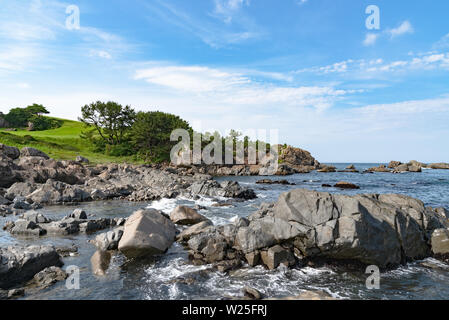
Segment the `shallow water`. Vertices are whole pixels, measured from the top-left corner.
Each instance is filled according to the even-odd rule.
[[[368,290],[365,285],[366,277],[364,270],[348,272],[337,272],[327,268],[308,268],[289,270],[282,268],[270,272],[261,267],[238,270],[227,275],[209,270],[210,266],[193,266],[188,264],[186,251],[178,244],[174,244],[167,253],[151,262],[127,265],[120,254],[113,256],[108,270],[105,276],[96,276],[92,273],[90,259],[95,252],[95,247],[87,242],[96,235],[84,235],[65,237],[43,237],[39,239],[24,239],[12,237],[4,231],[0,231],[0,245],[19,243],[27,244],[48,243],[58,246],[70,246],[74,244],[78,246],[80,254],[74,257],[64,258],[65,266],[75,265],[80,268],[80,290],[68,290],[63,282],[37,294],[26,296],[25,299],[220,299],[227,296],[241,296],[241,289],[245,286],[250,286],[259,290],[268,297],[282,297],[300,294],[304,290],[323,290],[337,298],[350,299],[447,299],[449,295],[449,267],[433,259],[415,262],[382,274],[380,290]],[[311,173],[285,177],[288,181],[296,183],[296,186],[271,185],[256,185],[255,182],[261,177],[243,177],[221,178],[217,180],[236,180],[256,191],[258,199],[244,202],[235,202],[232,207],[210,207],[217,199],[202,198],[195,201],[187,199],[166,199],[152,202],[134,203],[115,201],[88,203],[77,206],[86,210],[91,217],[126,217],[137,209],[144,207],[156,208],[168,213],[179,204],[192,206],[196,204],[207,207],[199,212],[208,217],[217,225],[229,223],[239,216],[246,216],[255,211],[261,202],[276,201],[280,193],[296,188],[304,188],[335,193],[353,194],[360,193],[397,193],[409,195],[421,199],[426,205],[449,208],[449,170],[424,170],[423,173],[390,174],[386,173],[363,174],[349,173]],[[73,211],[74,207],[67,206],[43,208],[42,213],[53,218],[60,218]],[[360,190],[340,190],[333,188],[321,188],[322,184],[333,184],[342,180],[354,183],[360,186]],[[379,164],[358,164],[357,168],[361,171]],[[1,225],[14,217],[0,218]],[[337,164],[338,169],[344,169],[348,164]],[[273,181],[285,178],[272,177]]]

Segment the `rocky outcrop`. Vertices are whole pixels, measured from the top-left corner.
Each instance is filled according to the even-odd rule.
[[[59,267],[63,265],[59,255],[53,246],[30,246],[26,247],[20,246],[14,246],[16,247],[0,248],[0,288],[7,289],[20,285],[31,279],[39,272],[49,267],[55,266]]]
[[[137,211],[130,216],[124,226],[124,232],[119,243],[118,249],[128,258],[136,258],[149,257],[153,255],[164,253],[171,246],[175,239],[176,231],[174,224],[159,211],[152,209],[142,210]]]
[[[449,163],[432,163],[431,165],[430,163],[427,167],[432,169],[449,170]]]
[[[366,170],[365,172],[369,172],[372,173],[377,172],[384,173],[388,173],[392,172],[392,171],[388,169],[385,165],[380,165],[377,167],[373,167]]]
[[[432,247],[431,239],[434,230],[448,227],[448,220],[430,208],[426,208],[421,201],[401,195],[376,195],[372,194],[351,196],[316,192],[302,189],[298,189],[282,194],[276,204],[265,204],[254,214],[249,217],[248,223],[239,221],[237,225],[209,228],[197,235],[191,237],[187,244],[194,260],[202,260],[209,263],[232,260],[236,257],[244,257],[249,265],[263,264],[270,268],[276,268],[279,264],[292,265],[296,262],[319,259],[379,266],[383,268],[393,267],[405,262],[430,256]]]
[[[251,190],[240,186],[237,182],[227,182],[217,183],[210,175],[198,173],[185,168],[176,168],[156,166],[120,164],[98,165],[94,167],[84,166],[85,161],[80,158],[75,161],[58,161],[51,159],[45,154],[38,150],[31,148],[23,148],[19,153],[18,149],[2,145],[0,156],[0,188],[8,188],[5,197],[11,201],[18,196],[24,197],[29,204],[35,203],[49,205],[96,200],[118,199],[125,199],[133,201],[147,201],[165,198],[174,198],[180,195],[190,197],[201,195],[248,199],[256,198],[255,193]]]

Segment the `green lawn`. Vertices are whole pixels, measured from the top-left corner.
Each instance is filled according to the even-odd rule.
[[[60,128],[43,131],[35,131],[31,132],[26,130],[10,131],[6,131],[0,128],[0,143],[20,148],[27,147],[32,147],[41,150],[46,153],[51,157],[58,160],[74,160],[79,155],[86,157],[94,164],[101,163],[120,163],[124,162],[135,163],[131,157],[114,157],[99,153],[93,152],[90,144],[86,141],[80,138],[80,134],[84,129],[82,122],[60,119],[63,120],[63,124]]]

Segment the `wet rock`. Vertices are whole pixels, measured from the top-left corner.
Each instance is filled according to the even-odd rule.
[[[22,197],[16,197],[13,201],[13,208],[16,209],[28,210],[32,209],[32,208],[31,204],[24,200],[26,199]]]
[[[158,211],[153,209],[141,210],[137,211],[130,216],[124,226],[124,233],[119,243],[119,249],[126,257],[131,258],[147,257],[156,254],[160,254],[165,252],[171,246],[175,239],[176,233],[176,229],[173,223]]]
[[[64,236],[78,233],[80,230],[80,222],[73,219],[69,219],[67,220],[63,220],[51,222],[46,224],[42,224],[41,227],[45,230],[47,234],[52,235]]]
[[[334,187],[342,189],[360,189],[360,187],[354,184],[348,182],[342,181],[334,185]]]
[[[234,260],[230,260],[220,261],[220,262],[215,264],[215,268],[216,267],[218,271],[223,273],[231,271],[237,269],[241,266],[241,261],[238,259],[232,259]]]
[[[63,281],[63,280],[67,279],[68,275],[65,271],[60,268],[56,266],[53,266],[46,268],[35,275],[30,283],[30,285],[35,286],[39,288],[39,290],[45,289],[53,285],[59,281]]]
[[[318,300],[337,300],[327,293],[322,291],[305,291],[300,294],[301,295],[281,298],[279,299],[271,299],[274,300],[305,300],[309,301]]]
[[[20,288],[16,289],[12,289],[8,291],[7,297],[8,299],[12,299],[22,297],[25,295],[25,290],[23,288]]]
[[[55,266],[62,267],[62,262],[59,255],[53,246],[30,246],[26,247],[22,246],[12,246],[7,248],[0,248],[0,288],[4,289],[8,289],[26,282],[34,277],[34,275],[48,267]]]
[[[116,250],[118,249],[118,245],[120,240],[123,235],[123,228],[117,228],[115,229],[98,235],[93,242],[94,245],[101,251]]]
[[[284,264],[286,267],[295,265],[295,258],[291,251],[280,246],[276,244],[276,246],[270,248],[266,251],[261,251],[261,258],[263,263],[271,270],[276,269],[280,264]]]
[[[111,253],[107,251],[96,251],[92,257],[91,258],[91,265],[93,274],[97,275],[98,276],[105,276],[110,264],[111,260]]]
[[[29,147],[25,147],[20,150],[20,156],[23,157],[40,157],[45,159],[49,159],[49,156],[43,152],[34,148]]]
[[[249,298],[252,300],[261,300],[263,297],[262,293],[256,289],[247,286],[242,289],[244,296]]]
[[[332,166],[322,165],[324,166],[320,166],[322,167],[316,171],[318,172],[323,173],[332,173],[336,172],[336,167]]]
[[[384,165],[380,165],[379,167],[375,167],[367,169],[366,172],[373,172],[388,173],[392,171],[390,170]]]
[[[58,254],[62,257],[67,257],[74,256],[78,254],[78,247],[75,245],[73,245],[69,247],[57,247],[56,250]]]
[[[200,222],[208,220],[207,218],[200,214],[195,210],[191,208],[183,206],[178,206],[171,212],[170,217],[171,221],[176,224],[181,225],[192,225],[200,223]]]
[[[330,188],[333,186],[329,184],[322,184],[322,187],[325,188]]]

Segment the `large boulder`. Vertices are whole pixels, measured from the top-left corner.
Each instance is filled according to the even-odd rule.
[[[22,284],[33,278],[37,273],[49,267],[55,266],[59,267],[63,265],[60,257],[53,246],[30,246],[26,247],[22,246],[12,246],[7,248],[0,248],[0,288],[4,289],[8,289]]]
[[[45,153],[37,149],[29,147],[25,147],[21,149],[20,154],[21,157],[40,157],[45,159],[49,159],[50,157]]]
[[[432,234],[431,240],[432,250],[433,254],[438,255],[449,255],[449,230],[447,229],[436,229]]]
[[[128,258],[134,258],[147,257],[152,255],[164,253],[171,246],[175,239],[176,233],[176,229],[173,223],[160,212],[153,209],[146,210],[141,210],[137,211],[130,216],[125,224],[124,233],[119,243],[118,249]]]
[[[170,217],[171,221],[176,224],[183,225],[192,225],[208,220],[207,218],[200,214],[195,210],[191,208],[183,206],[178,206],[171,212]]]
[[[17,182],[21,182],[22,181],[22,177],[21,176],[17,171],[17,166],[13,163],[12,159],[0,153],[0,188],[8,188]]]

